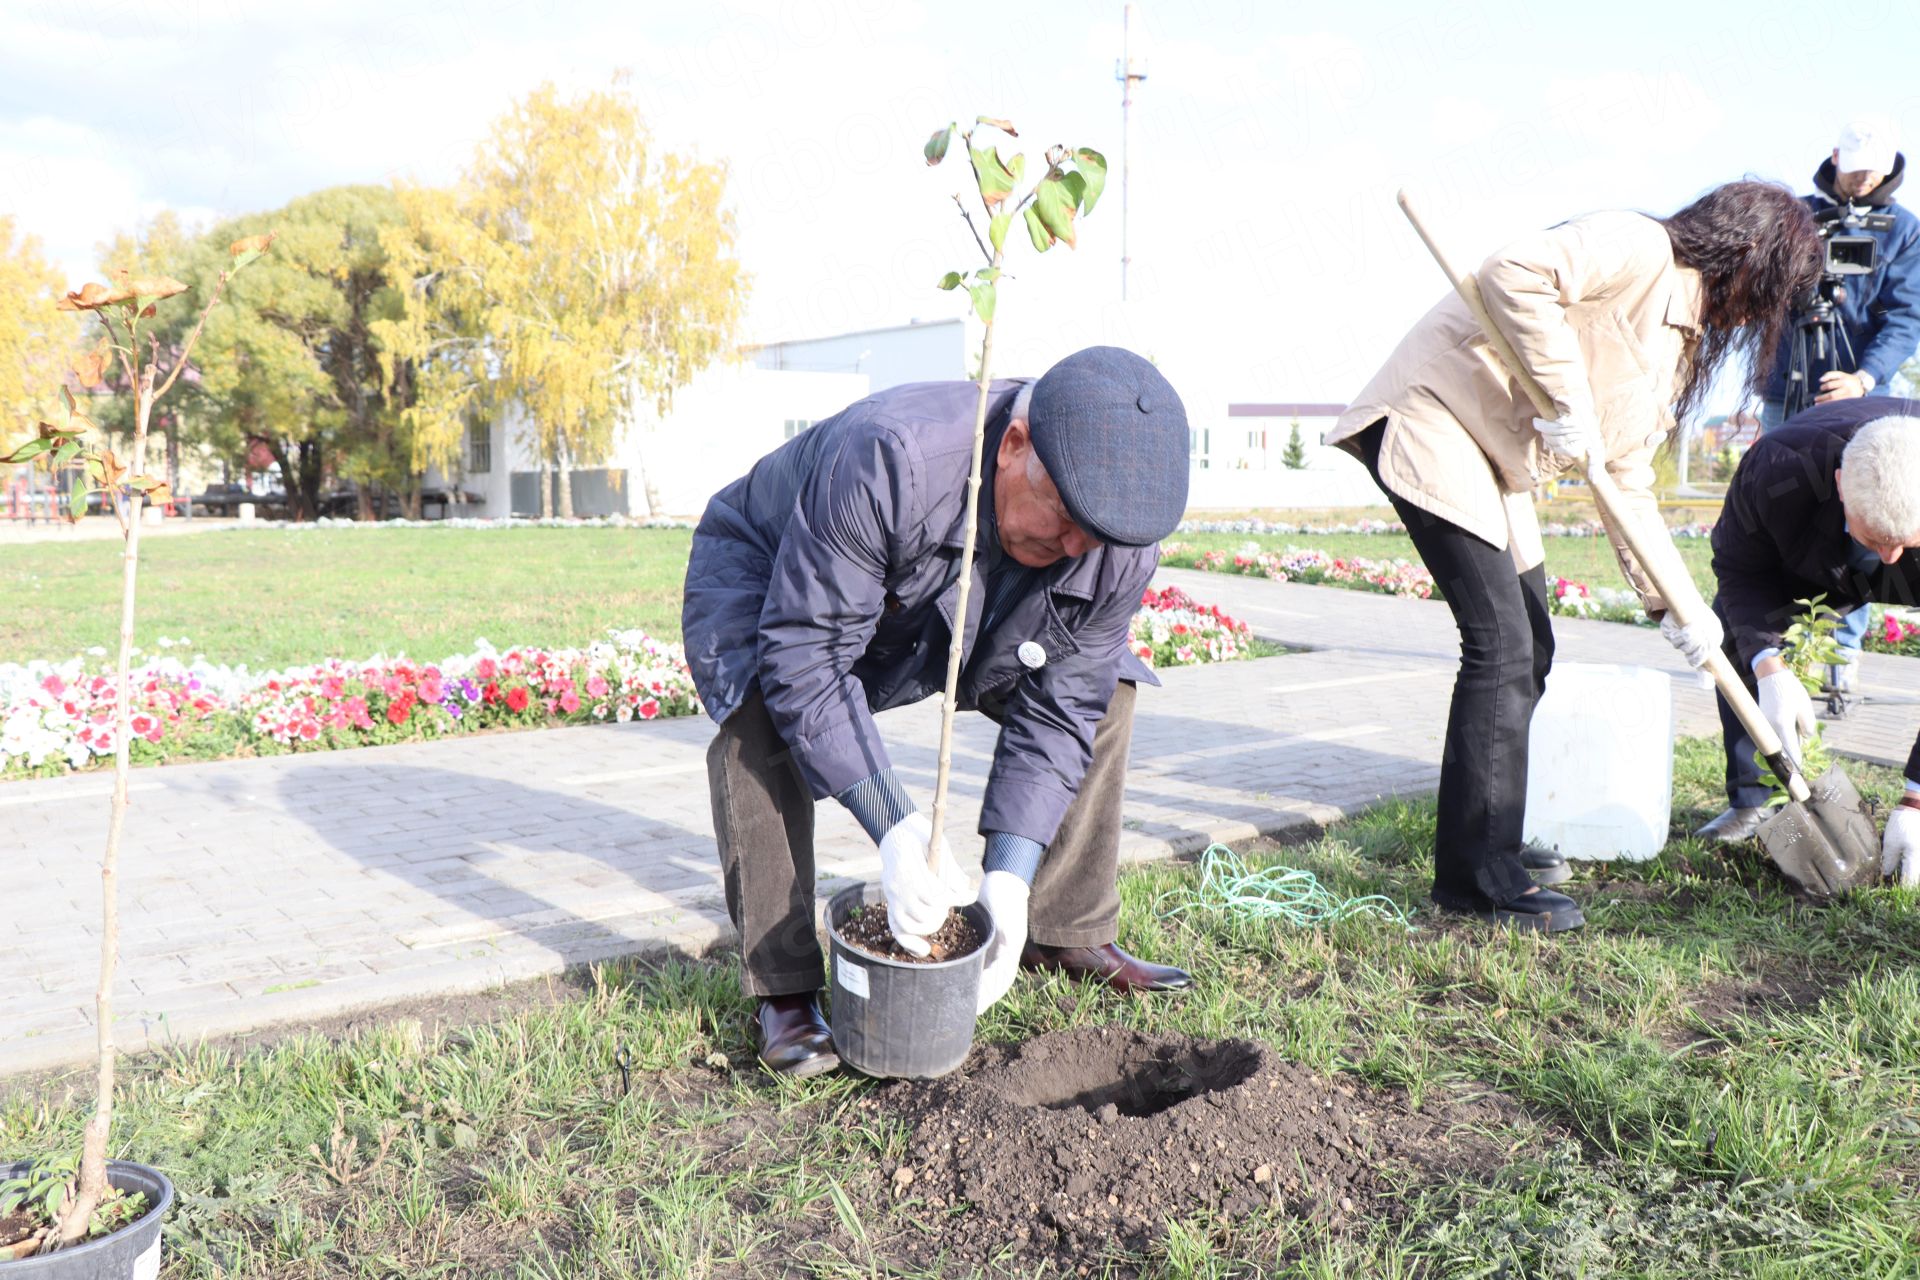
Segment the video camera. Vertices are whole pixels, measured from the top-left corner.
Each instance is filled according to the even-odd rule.
[[[1891,230],[1895,224],[1894,215],[1843,202],[1814,212],[1815,227],[1824,249],[1822,275],[1812,289],[1792,305],[1793,336],[1789,350],[1785,411],[1790,417],[1813,403],[1816,392],[1812,375],[1823,368],[1851,368],[1854,358],[1836,307],[1846,296],[1846,277],[1871,274],[1877,267],[1877,242],[1869,232]]]
[[[1877,241],[1867,232],[1892,230],[1896,222],[1892,214],[1874,213],[1853,204],[1837,204],[1815,213],[1816,231],[1823,243],[1825,251],[1823,272],[1828,277],[1870,274],[1877,267]]]

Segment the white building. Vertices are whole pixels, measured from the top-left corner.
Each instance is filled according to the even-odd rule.
[[[1362,464],[1341,448],[1325,444],[1325,438],[1346,406],[1339,403],[1229,403],[1224,417],[1190,432],[1191,471],[1188,508],[1192,512],[1385,505],[1385,499]],[[1296,423],[1299,428],[1305,467],[1289,469],[1284,458]]]
[[[649,414],[620,428],[608,457],[572,469],[573,510],[575,515],[650,514],[639,480],[644,466],[659,492],[661,515],[697,517],[713,493],[747,471],[755,461],[807,427],[875,391],[914,381],[959,379],[966,377],[966,325],[955,319],[749,347],[738,360],[710,366],[678,391],[667,415]],[[515,403],[488,421],[473,424],[453,483],[478,501],[456,507],[457,514],[490,517],[539,514],[539,473],[523,409]],[[428,473],[428,488],[448,484],[436,468]]]
[[[967,378],[973,335],[968,322],[955,318],[747,347],[737,360],[709,367],[676,393],[669,414],[644,416],[620,429],[608,457],[572,469],[573,512],[577,515],[650,514],[639,480],[644,468],[660,494],[660,515],[696,518],[714,492],[746,472],[760,458],[814,423],[874,392],[911,382]],[[1205,511],[1382,505],[1383,499],[1363,467],[1343,450],[1323,444],[1343,405],[1308,403],[1226,403],[1224,414],[1204,408],[1222,402],[1193,387],[1187,398],[1192,423],[1189,510]],[[539,514],[539,473],[522,408],[513,404],[488,422],[474,423],[454,483],[478,501],[453,508],[457,514],[493,517]],[[1299,423],[1308,465],[1300,471],[1285,467],[1284,456],[1294,421]],[[448,485],[437,468],[427,478],[428,488]]]

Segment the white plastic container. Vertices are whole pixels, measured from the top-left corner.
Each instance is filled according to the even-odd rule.
[[[1655,857],[1668,839],[1673,771],[1674,716],[1670,675],[1650,668],[1605,664],[1555,663],[1532,721],[1524,833],[1526,840],[1557,849],[1569,859],[1642,861]]]

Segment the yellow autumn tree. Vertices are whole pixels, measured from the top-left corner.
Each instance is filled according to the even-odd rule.
[[[17,232],[12,218],[0,214],[0,453],[34,432],[36,421],[65,418],[59,390],[80,338],[80,326],[73,315],[54,310],[64,286],[57,270],[44,258],[38,239]]]
[[[665,410],[673,392],[730,345],[745,302],[746,279],[735,256],[735,224],[724,204],[726,168],[656,147],[637,106],[617,82],[611,89],[564,100],[550,83],[498,120],[453,190],[404,187],[398,193],[405,221],[382,240],[398,279],[408,282],[401,316],[374,326],[386,361],[413,364],[416,401],[406,413],[424,463],[455,458],[471,421],[516,402],[526,415],[527,442],[541,461],[541,514],[553,514],[551,472],[558,470],[559,515],[571,516],[570,470],[603,460],[621,423],[637,424],[647,409]],[[647,474],[643,449],[639,477],[650,513],[658,511],[657,480]]]

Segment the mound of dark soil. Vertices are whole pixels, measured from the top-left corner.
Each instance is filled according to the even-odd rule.
[[[1240,1217],[1270,1206],[1339,1227],[1378,1215],[1391,1171],[1428,1176],[1477,1172],[1504,1163],[1517,1108],[1495,1102],[1430,1103],[1416,1113],[1400,1094],[1327,1077],[1282,1060],[1263,1046],[1241,1040],[1198,1041],[1112,1028],[1089,1028],[1046,1035],[1024,1043],[979,1047],[960,1072],[934,1081],[897,1083],[865,1102],[902,1117],[911,1132],[905,1161],[891,1175],[895,1195],[918,1198],[940,1211],[937,1246],[965,1261],[1053,1258],[1076,1265],[1120,1248],[1142,1251],[1162,1232],[1167,1219],[1213,1214]],[[1487,1127],[1509,1130],[1505,1139],[1476,1132]]]

